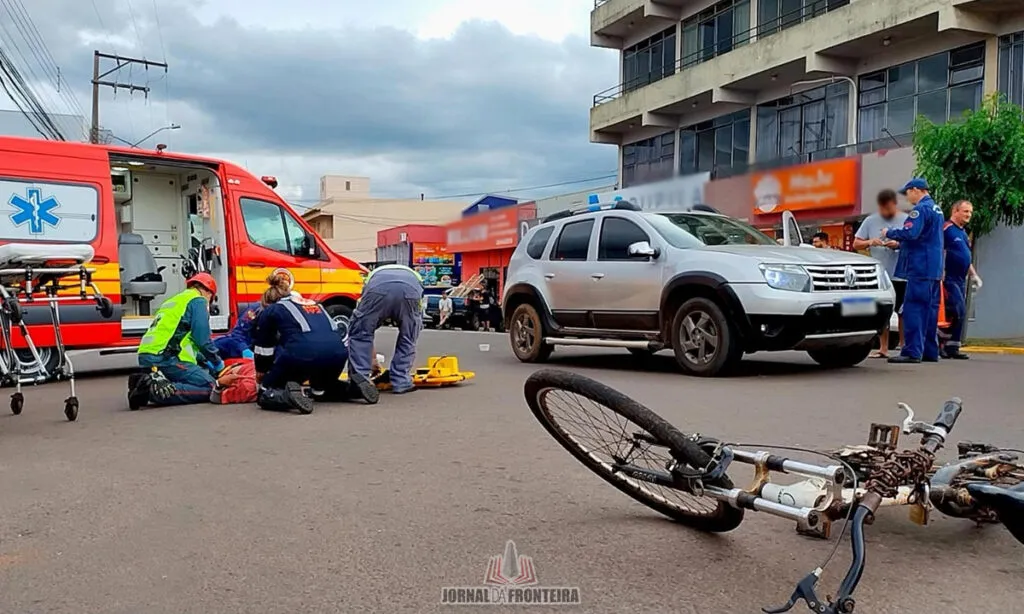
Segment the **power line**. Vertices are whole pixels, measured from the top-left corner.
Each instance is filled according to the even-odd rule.
[[[32,107],[32,111],[47,117],[39,117],[46,123],[53,123],[48,116],[47,108],[39,100],[39,95],[24,80],[20,71],[9,56],[4,58],[8,66],[8,78],[13,84],[20,95],[24,96],[27,104]],[[28,71],[30,78],[34,78],[36,82],[44,83],[46,79],[41,79],[22,51],[21,46],[17,43],[5,24],[0,21],[0,26],[8,38],[10,45],[21,59],[22,66]],[[0,3],[10,18],[10,22],[22,36],[23,40],[26,44],[30,53],[34,51],[32,47],[30,38],[26,35],[18,17],[6,2],[0,0]],[[52,107],[53,101],[47,94],[47,105]]]
[[[128,66],[129,70],[136,65],[143,65],[148,72],[149,66],[163,68],[166,73],[169,66],[165,63],[102,53],[97,50],[94,54],[92,86],[92,118],[90,132],[90,142],[97,143],[99,136],[99,86],[111,87],[116,92],[120,89],[124,89],[130,92],[139,91],[144,92],[148,99],[150,87],[135,84],[131,82],[131,72],[129,72],[129,82],[125,83],[116,80],[116,73]],[[116,63],[113,68],[101,73],[101,63],[103,59],[112,60]],[[115,81],[102,80],[109,75],[115,75]],[[131,124],[130,110],[128,110],[129,123]]]
[[[65,140],[62,134],[47,113],[26,83],[17,68],[13,64],[1,47],[0,49],[0,70],[6,78],[6,82],[3,88],[21,112],[28,120],[44,137],[59,140]],[[15,92],[21,98],[21,102],[14,96]],[[39,127],[40,123],[46,131]],[[10,92],[13,87],[14,93]]]
[[[404,199],[395,198],[395,200],[435,200],[459,198],[465,198],[477,196],[496,195],[558,187],[587,183],[591,183],[596,181],[617,178],[617,173],[610,171],[606,175],[582,179],[570,180],[547,184],[478,192],[426,197],[422,199],[415,197]],[[303,203],[317,203],[322,202],[322,199],[296,199],[290,202]]]
[[[15,24],[29,45],[32,52],[47,76],[52,77],[57,94],[67,106],[72,113],[84,118],[84,111],[72,88],[67,87],[61,88],[62,77],[61,71],[42,36],[28,11],[20,0],[9,0],[20,15],[20,23]],[[14,18],[16,17],[5,4],[8,13]],[[20,30],[23,24],[26,30]],[[24,34],[27,30],[29,35]],[[82,130],[85,135],[83,124]]]
[[[101,29],[105,31],[106,27],[100,12],[98,8],[95,0],[91,0],[92,6],[99,22]]]
[[[141,37],[137,24],[131,0],[126,0],[127,7],[131,18],[132,26],[139,44],[139,50],[145,55],[145,51]]]

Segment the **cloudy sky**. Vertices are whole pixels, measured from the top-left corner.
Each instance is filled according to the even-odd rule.
[[[277,174],[283,195],[302,205],[316,199],[320,174],[370,175],[375,194],[394,197],[441,196],[535,186],[609,175],[616,169],[615,148],[588,143],[588,113],[592,94],[614,84],[617,72],[615,52],[588,47],[589,14],[594,0],[286,0],[4,0],[0,5],[0,33],[8,55],[29,79],[54,82],[48,59],[27,41],[23,9],[31,17],[64,82],[61,93],[37,86],[50,111],[89,111],[92,49],[168,62],[171,71],[122,71],[120,78],[152,87],[149,99],[101,89],[101,124],[129,142],[172,122],[183,127],[146,142],[166,142],[171,149],[220,156],[246,165],[254,174]],[[573,191],[610,183],[606,180],[514,194],[520,196]]]

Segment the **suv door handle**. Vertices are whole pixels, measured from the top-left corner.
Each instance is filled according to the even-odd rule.
[[[546,277],[544,278],[549,280],[554,278],[556,274],[552,273],[547,273],[543,276]]]
[[[266,266],[265,263],[261,262],[256,262],[252,261],[248,263],[248,266],[254,268],[263,268]]]
[[[606,274],[600,273],[595,273],[591,275],[592,280],[593,279],[598,280],[602,279],[605,275]]]

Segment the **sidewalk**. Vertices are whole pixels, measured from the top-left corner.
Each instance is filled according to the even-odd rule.
[[[966,353],[985,354],[1018,355],[1024,355],[1024,338],[1013,338],[1011,339],[971,339],[962,347],[962,351]]]

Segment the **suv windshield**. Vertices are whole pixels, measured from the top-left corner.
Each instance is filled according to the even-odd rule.
[[[689,213],[658,213],[645,216],[649,222],[667,242],[678,248],[690,248],[705,245],[709,246],[722,245],[779,245],[776,241],[747,224],[725,216]]]

